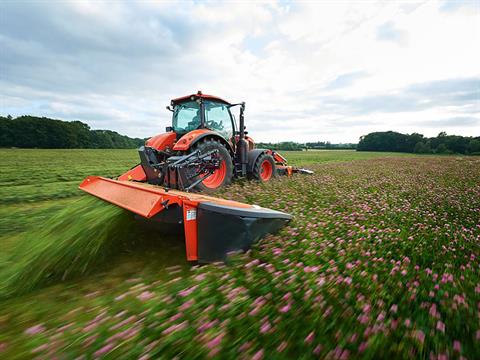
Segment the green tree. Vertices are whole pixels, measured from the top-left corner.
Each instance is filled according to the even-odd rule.
[[[356,150],[363,151],[381,151],[404,152],[427,153],[431,152],[447,154],[456,153],[463,154],[472,153],[477,147],[476,138],[452,135],[448,135],[444,132],[440,132],[438,136],[433,138],[426,138],[421,134],[416,133],[410,134],[403,134],[391,131],[385,132],[376,132],[365,135],[361,137]]]
[[[480,138],[474,138],[469,141],[468,149],[469,153],[473,154],[477,154],[480,155]]]
[[[79,121],[73,121],[69,122],[58,120],[28,116],[21,116],[14,119],[8,116],[6,117],[0,117],[0,147],[43,148],[133,148],[141,146],[145,141],[142,139],[136,139],[121,135],[115,132],[106,130],[91,130],[88,125]]]
[[[414,153],[421,153],[419,154],[430,153],[431,151],[429,144],[422,142],[417,142],[414,148]]]

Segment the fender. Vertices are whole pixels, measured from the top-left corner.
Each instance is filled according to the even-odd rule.
[[[249,146],[249,150],[251,150],[255,149],[255,144],[254,140],[250,137],[249,136],[245,136],[245,140],[247,140]]]
[[[270,150],[264,149],[255,149],[248,152],[248,160],[247,171],[248,173],[252,173],[254,168],[255,163],[259,156],[263,154],[264,153],[266,153]]]
[[[174,132],[166,132],[168,133],[163,133],[155,136],[147,140],[145,143],[146,146],[153,148],[157,150],[161,150],[163,151],[169,148],[171,149],[174,145],[176,138],[176,133]]]
[[[250,137],[249,136],[245,136],[245,140],[247,141],[248,145],[248,150],[250,151],[254,149],[255,149],[255,144],[254,140]],[[239,137],[237,134],[235,137],[235,142],[237,143],[239,141]]]
[[[233,150],[230,144],[220,135],[216,132],[206,129],[198,129],[190,132],[182,136],[173,147],[173,151],[185,151],[189,149],[199,141],[208,137],[214,138],[220,140],[227,148],[233,154]]]

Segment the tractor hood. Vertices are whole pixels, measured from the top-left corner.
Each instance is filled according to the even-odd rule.
[[[175,145],[174,144],[173,150],[178,151],[184,151],[189,149],[192,144],[193,144],[200,139],[208,135],[218,136],[216,132],[206,129],[198,129],[189,132],[182,136]]]
[[[177,134],[174,132],[168,132],[166,133],[160,134],[153,137],[147,140],[145,144],[146,146],[151,147],[157,150],[165,150],[168,148],[172,149],[174,145],[176,138]]]

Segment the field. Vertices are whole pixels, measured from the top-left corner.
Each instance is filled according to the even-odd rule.
[[[80,356],[114,358],[276,358],[443,358],[480,358],[480,157],[442,157],[344,151],[310,151],[285,154],[291,163],[315,169],[315,175],[279,179],[267,184],[240,182],[225,190],[222,196],[288,212],[295,216],[294,221],[279,233],[265,238],[248,253],[232,255],[227,264],[192,266],[185,262],[183,234],[146,227],[127,218],[128,230],[115,232],[115,242],[109,247],[108,255],[89,267],[86,275],[51,276],[40,279],[36,290],[0,297],[0,358],[75,358]],[[116,176],[137,163],[135,150],[0,150],[0,277],[16,266],[12,253],[40,242],[50,221],[71,211],[69,219],[63,218],[57,236],[75,240],[75,236],[106,236],[98,227],[98,221],[116,211],[100,202],[86,199],[76,187],[86,175]],[[97,224],[86,221],[79,204],[96,207]],[[50,259],[46,256],[41,258],[39,269],[48,267]]]

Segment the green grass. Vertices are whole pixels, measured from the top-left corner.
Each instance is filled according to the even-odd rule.
[[[88,175],[97,175],[111,177],[117,176],[139,163],[137,150],[81,150],[77,149],[67,150],[23,149],[0,149],[0,205],[75,197],[82,194],[77,185]],[[281,152],[287,157],[291,164],[301,166],[318,163],[367,159],[382,157],[412,156],[407,154],[346,151],[326,151],[290,152]]]
[[[56,150],[34,149],[0,149],[0,174],[0,204],[9,204],[27,202],[33,202],[41,200],[50,200],[75,196],[79,196],[80,192],[77,188],[82,179],[91,174],[113,177],[121,174],[138,163],[138,153],[134,150]]]
[[[117,175],[137,162],[135,150],[0,150],[0,202],[0,292],[5,296],[0,302],[0,358],[31,358],[36,354],[44,358],[74,358],[82,354],[92,357],[100,350],[108,358],[136,358],[148,354],[153,357],[201,358],[217,354],[221,359],[264,354],[264,358],[335,357],[348,350],[351,358],[425,358],[440,354],[478,358],[478,319],[480,215],[480,162],[477,158],[421,156],[383,153],[359,153],[348,151],[284,152],[290,163],[315,169],[315,175],[279,179],[271,183],[240,182],[224,190],[222,196],[289,212],[296,217],[290,226],[260,242],[249,253],[232,257],[227,266],[215,265],[193,268],[185,261],[183,233],[144,226],[119,209],[82,195],[76,186],[87,175]],[[28,335],[25,330],[39,323],[38,334]],[[127,322],[132,315],[136,322]]]
[[[316,164],[334,162],[354,161],[359,160],[365,160],[381,158],[402,157],[409,157],[414,156],[411,154],[403,153],[381,152],[359,152],[351,150],[311,150],[307,151],[289,151],[285,152],[279,151],[282,155],[286,156],[290,164],[301,166],[307,166],[311,164]]]

